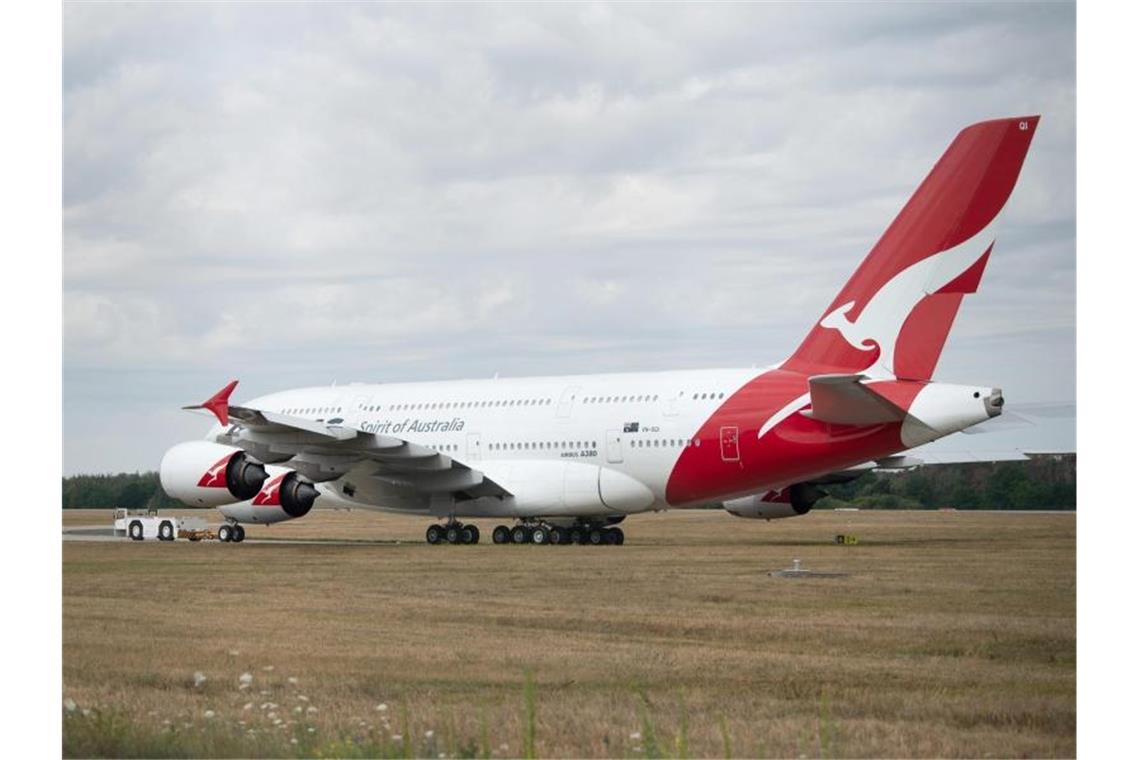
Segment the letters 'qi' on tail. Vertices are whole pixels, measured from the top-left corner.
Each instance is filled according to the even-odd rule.
[[[854,372],[912,380],[930,380],[963,296],[977,289],[994,243],[994,222],[1014,188],[1040,116],[1026,116],[977,123],[961,131],[783,368],[807,374]]]

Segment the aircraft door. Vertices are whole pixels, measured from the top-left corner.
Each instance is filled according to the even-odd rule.
[[[368,419],[368,413],[364,410],[371,400],[371,396],[356,396],[351,407],[345,411],[343,415],[346,419],[354,419],[361,423]]]
[[[580,386],[570,386],[565,389],[559,400],[556,412],[557,418],[569,418],[578,393],[580,390]]]
[[[720,440],[722,460],[726,462],[738,462],[740,459],[739,444],[739,431],[737,426],[722,426],[720,429]]]
[[[467,460],[472,462],[481,460],[481,444],[480,433],[469,433],[467,436]]]
[[[607,462],[614,464],[623,462],[622,439],[622,432],[615,430],[607,431],[606,438],[606,452]]]

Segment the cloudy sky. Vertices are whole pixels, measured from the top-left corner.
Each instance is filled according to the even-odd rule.
[[[66,4],[64,11],[64,473],[154,469],[168,445],[204,434],[204,421],[177,409],[240,377],[238,399],[298,385],[778,363],[796,345],[960,128],[979,119],[1038,113],[1043,117],[979,294],[966,300],[939,367],[938,380],[1001,385],[1010,401],[1073,401],[1075,380],[1075,18],[1072,4],[507,6]],[[1072,419],[954,442],[953,449],[1074,448]]]

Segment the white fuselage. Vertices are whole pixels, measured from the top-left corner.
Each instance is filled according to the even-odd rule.
[[[764,371],[756,368],[701,370],[384,384],[363,384],[295,389],[259,397],[248,402],[250,406],[322,422],[341,418],[346,425],[372,433],[397,437],[432,448],[493,476],[514,462],[570,462],[594,465],[626,475],[649,489],[654,499],[645,509],[666,508],[665,489],[670,474],[685,446],[715,444],[695,438],[702,423],[741,386]],[[345,506],[335,489],[322,487],[322,506]],[[211,439],[224,430],[215,426]]]

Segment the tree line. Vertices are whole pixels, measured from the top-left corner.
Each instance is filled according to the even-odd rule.
[[[853,507],[868,509],[931,509],[951,507],[961,509],[1076,509],[1076,454],[1054,455],[1037,455],[1025,461],[933,464],[902,472],[868,472],[853,482],[825,487],[828,494],[814,506],[818,509]],[[161,488],[157,472],[81,475],[62,478],[63,508],[161,508],[182,506],[180,502],[167,496]]]
[[[901,472],[869,472],[853,482],[824,488],[829,493],[814,506],[818,509],[853,507],[872,509],[933,509],[942,508],[1015,510],[1076,508],[1076,454],[1050,454],[1033,456],[1022,461],[932,464]]]
[[[181,502],[166,495],[161,487],[158,472],[145,472],[70,476],[62,478],[62,505],[64,509],[79,508],[108,508],[121,507],[130,509],[159,508],[182,506]]]

